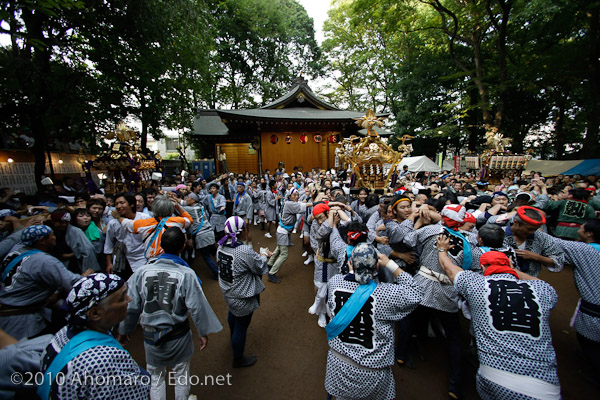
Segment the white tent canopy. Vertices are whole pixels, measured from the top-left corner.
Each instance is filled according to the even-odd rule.
[[[408,165],[409,171],[414,172],[419,172],[423,171],[428,172],[441,172],[441,168],[426,156],[416,156],[412,157],[407,157],[403,158],[399,165],[400,172],[404,165]]]
[[[452,159],[447,159],[443,161],[442,167],[444,171],[453,171],[454,169],[454,160]]]

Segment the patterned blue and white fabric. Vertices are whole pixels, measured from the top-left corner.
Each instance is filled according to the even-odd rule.
[[[219,246],[217,253],[217,263],[219,271],[219,285],[222,291],[230,311],[234,315],[240,317],[248,315],[259,308],[259,295],[265,288],[261,276],[268,272],[267,259],[264,255],[260,255],[254,251],[252,247],[247,245],[240,244],[233,247],[227,245]]]
[[[421,247],[420,264],[434,272],[440,274],[445,274],[439,263],[436,238],[440,234],[445,230],[442,224],[435,224],[426,226],[417,230],[413,230],[404,236],[403,242],[409,247],[416,248],[419,244]],[[442,311],[449,312],[458,312],[458,295],[452,284],[444,284],[427,278],[417,273],[414,280],[424,289],[424,296],[421,305]],[[462,232],[471,246],[472,262],[471,271],[478,271],[481,269],[479,262],[481,251],[477,246],[477,238],[476,234],[469,232]],[[456,266],[462,266],[463,258],[463,241],[453,236],[449,236],[451,243],[455,246],[446,253]],[[412,227],[412,222],[409,220],[404,221],[405,227]]]
[[[30,246],[39,240],[49,235],[53,230],[49,226],[43,225],[33,225],[24,229],[21,234],[21,242],[25,245]]]
[[[377,254],[374,247],[366,243],[361,243],[356,245],[352,252],[350,259],[353,269],[356,281],[361,284],[366,284],[376,276],[376,268],[378,261]]]
[[[53,383],[50,390],[50,398],[68,400],[81,399],[148,400],[150,389],[150,375],[140,367],[126,350],[108,346],[96,346],[85,351],[75,357],[62,369],[61,374]],[[82,331],[65,326],[53,338],[42,357],[42,371],[46,371],[53,360],[70,339]],[[109,378],[117,384],[106,383]],[[123,384],[118,384],[119,379]]]
[[[4,218],[9,216],[13,216],[17,215],[17,212],[15,210],[9,209],[1,209],[0,212],[0,218]]]
[[[552,259],[555,264],[547,269],[552,272],[561,272],[564,262],[564,256],[561,251],[561,248],[558,244],[557,239],[537,229],[534,235],[526,239],[525,249],[532,252]],[[532,276],[537,277],[541,270],[542,265],[538,261],[518,259],[518,265],[514,266]],[[516,250],[520,248],[516,241],[509,226],[502,227],[506,231],[506,236],[503,245],[511,247]]]
[[[87,311],[94,306],[99,304],[103,299],[116,292],[125,284],[125,280],[114,274],[96,273],[80,279],[74,284],[66,299],[66,306],[69,313],[69,323],[84,323],[87,319]]]
[[[405,317],[416,308],[422,298],[422,290],[408,273],[401,273],[393,283],[379,283],[356,317],[344,331],[329,342],[330,349],[326,373],[326,388],[328,393],[340,398],[391,399],[395,397],[395,387],[391,370],[394,360],[394,330],[395,322]],[[352,274],[345,275],[337,274],[328,281],[328,300],[327,305],[332,319],[359,286]],[[352,379],[350,373],[357,373]],[[347,363],[343,358],[350,359]]]
[[[582,300],[596,305],[600,305],[600,252],[590,245],[582,242],[564,241],[566,240],[556,239],[562,250],[565,258],[565,262],[574,266],[574,281]],[[596,342],[600,342],[600,319],[578,311],[575,320],[574,327],[576,331],[587,338]]]
[[[471,271],[461,271],[455,276],[454,287],[466,300],[471,310],[473,326],[477,343],[479,361],[483,365],[514,374],[535,378],[553,385],[559,385],[556,355],[553,347],[549,321],[551,311],[556,305],[558,297],[554,288],[545,281],[537,280],[519,280],[511,274],[496,274],[485,277]],[[506,397],[500,392],[489,386],[477,388],[481,395],[491,391],[495,396],[485,398],[521,398],[512,396]],[[487,382],[478,380],[483,385]]]

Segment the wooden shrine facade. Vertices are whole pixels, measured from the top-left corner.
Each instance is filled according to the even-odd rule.
[[[222,172],[222,165],[218,160],[219,153],[225,153],[229,171],[238,173],[249,172],[257,173],[272,170],[282,165],[290,172],[295,166],[306,172],[313,168],[326,169],[336,168],[336,150],[339,139],[358,133],[360,129],[353,118],[361,118],[366,112],[341,110],[317,97],[308,86],[307,81],[299,77],[287,94],[258,109],[222,110],[198,110],[195,122],[194,134],[214,144],[214,155],[218,173]]]

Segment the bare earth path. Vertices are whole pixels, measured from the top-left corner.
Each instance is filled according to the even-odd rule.
[[[324,384],[326,356],[328,348],[325,331],[317,325],[317,318],[306,313],[314,298],[313,280],[313,265],[303,266],[301,242],[297,235],[293,235],[293,242],[297,245],[290,249],[290,256],[277,276],[283,281],[277,285],[269,282],[263,277],[267,289],[261,295],[261,308],[255,312],[248,333],[246,353],[258,355],[258,363],[251,368],[235,369],[231,367],[232,358],[227,321],[227,308],[217,282],[210,279],[208,269],[200,258],[195,261],[194,266],[203,282],[203,290],[224,328],[221,332],[209,336],[208,348],[201,352],[196,349],[192,359],[191,370],[201,383],[192,386],[192,393],[197,395],[199,399],[255,399],[259,400],[282,399],[327,399]],[[574,331],[569,326],[569,321],[578,298],[572,279],[572,269],[568,268],[557,275],[544,271],[541,277],[553,285],[559,294],[559,301],[551,320],[554,345],[558,356],[559,375],[564,399],[600,399],[600,390],[580,378],[577,372],[581,365]],[[430,339],[427,345],[427,361],[417,361],[415,370],[393,366],[398,399],[447,399],[447,361],[444,344],[439,339]],[[128,349],[141,366],[145,366],[145,361],[142,336],[139,327]],[[474,381],[475,367],[465,362],[465,398],[478,399]],[[266,239],[257,227],[252,227],[254,249],[267,246],[274,250],[275,239]],[[468,330],[465,322],[462,332],[464,339],[468,340]],[[172,388],[169,388],[169,398],[173,398]]]

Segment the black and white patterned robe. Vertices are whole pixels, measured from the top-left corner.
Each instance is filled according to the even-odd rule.
[[[422,246],[420,261],[420,265],[425,266],[436,273],[445,274],[439,262],[436,238],[439,234],[445,231],[444,226],[440,223],[432,225],[428,225],[417,230],[413,230],[405,234],[403,241],[408,246],[414,248],[418,245]],[[458,312],[458,295],[452,284],[444,284],[427,278],[418,273],[415,276],[415,281],[424,289],[424,296],[421,305],[446,312]],[[481,255],[481,251],[477,246],[477,238],[476,234],[469,232],[462,232],[470,244],[471,248],[472,259],[471,270],[476,271],[480,270],[479,259]],[[463,257],[463,245],[462,240],[450,235],[451,244],[455,246],[447,252],[448,255],[454,264],[462,267]],[[412,227],[412,222],[409,220],[403,222],[403,228]]]
[[[531,377],[555,385],[559,385],[556,357],[552,342],[549,320],[551,311],[556,305],[558,297],[554,288],[545,281],[537,280],[522,281],[510,274],[496,274],[485,277],[470,271],[461,271],[455,276],[454,287],[467,301],[472,313],[472,320],[476,338],[479,358],[482,365],[522,376]],[[478,372],[477,389],[482,399],[528,399],[532,397],[517,393],[487,379]]]
[[[557,239],[544,232],[537,230],[532,236],[526,239],[525,249],[540,255],[551,258],[555,264],[547,269],[552,272],[561,272],[564,262],[564,256],[561,251],[561,247],[557,244]],[[518,258],[518,264],[516,268],[532,276],[537,277],[541,270],[542,264],[536,261]],[[506,231],[506,236],[503,245],[511,247],[516,250],[520,248],[514,238],[509,225],[502,228]]]
[[[582,242],[576,242],[556,239],[562,250],[565,258],[565,262],[574,265],[574,281],[582,300],[596,305],[600,305],[600,252],[590,245]],[[600,318],[594,317],[578,310],[574,323],[574,327],[577,332],[587,338],[596,342],[600,342]]]
[[[259,308],[259,295],[265,288],[261,278],[268,271],[267,258],[255,252],[251,246],[240,244],[238,243],[232,247],[228,245],[219,246],[217,253],[217,263],[219,271],[219,284],[231,313],[238,317],[246,316]]]
[[[65,384],[59,385],[59,377],[54,381],[50,391],[50,399],[63,399],[67,400],[76,399],[146,400],[149,396],[151,380],[149,374],[139,366],[127,351],[113,347],[100,345],[89,349],[76,356],[62,369],[60,377],[61,384],[64,378]],[[80,332],[65,326],[53,338],[42,357],[42,371],[45,372],[56,356],[72,337]],[[123,384],[93,384],[102,382],[99,377],[109,377],[116,381],[116,377],[121,377]]]
[[[328,393],[339,399],[353,398],[383,400],[396,398],[395,385],[391,368],[394,363],[394,330],[395,322],[407,316],[417,307],[423,297],[422,290],[408,273],[401,273],[393,283],[379,283],[376,288],[355,318],[342,333],[329,341],[330,350],[328,354],[325,387]],[[344,275],[338,274],[331,278],[328,284],[328,299],[327,306],[333,318],[343,305],[359,286],[352,274]]]

